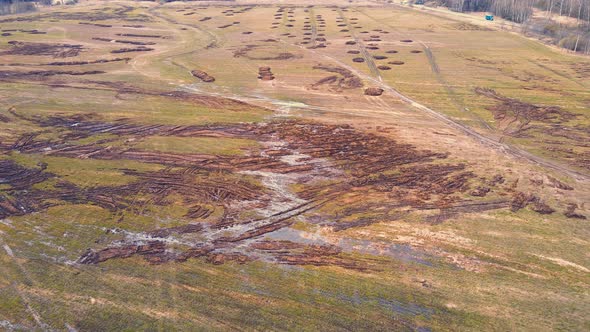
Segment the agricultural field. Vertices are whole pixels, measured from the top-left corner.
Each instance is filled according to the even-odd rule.
[[[384,2],[331,0],[147,2],[85,0],[75,5],[44,7],[33,13],[0,16],[0,331],[215,331],[222,330],[355,331],[585,331],[590,329],[590,58],[565,53],[491,24]]]

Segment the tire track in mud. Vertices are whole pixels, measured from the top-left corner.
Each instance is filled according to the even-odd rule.
[[[195,24],[185,23],[181,23],[177,21],[167,17],[163,14],[156,12],[156,10],[162,6],[151,8],[151,13],[155,16],[171,24],[193,28],[209,36],[210,40],[209,44],[201,49],[188,51],[181,53],[172,54],[164,59],[167,60],[173,65],[177,67],[187,71],[190,75],[191,68],[186,67],[171,59],[181,56],[192,54],[202,53],[205,50],[222,46],[223,41],[219,37],[219,36],[212,32],[207,29]],[[257,70],[259,68],[253,65],[247,64],[247,66],[253,70]],[[237,67],[244,66],[241,64],[236,64]],[[200,17],[206,17],[202,15],[198,14]],[[148,56],[151,54],[147,54],[143,56]],[[141,71],[138,72],[142,73]]]
[[[418,41],[422,46],[431,66],[432,71],[435,75],[440,84],[444,87],[447,94],[457,109],[458,111],[470,114],[482,128],[487,129],[485,130],[495,131],[490,125],[479,116],[475,113],[468,110],[462,102],[457,98],[456,93],[450,84],[444,78],[441,73],[435,57],[430,47],[422,41]]]
[[[311,39],[312,45],[310,46],[314,49],[317,44],[316,37],[317,39],[317,22],[313,8],[310,8],[308,14],[310,18],[311,25],[312,31],[311,29],[312,36],[311,34]]]
[[[167,17],[163,14],[157,12],[158,9],[162,7],[162,4],[149,9],[148,13],[172,25],[190,27],[203,33],[209,37],[210,41],[204,49],[219,47],[220,41],[218,36],[206,29],[201,28],[199,25],[185,23],[181,23],[177,21]],[[174,51],[170,49],[166,49],[159,52],[141,55],[137,56],[130,61],[132,68],[137,72],[147,77],[161,79],[159,76],[155,77],[138,68],[140,58],[141,59],[153,59],[160,55],[164,55],[168,53],[172,53],[173,54],[163,59],[171,61],[171,64],[181,67],[179,64],[171,60],[171,59],[175,57],[197,53],[202,50],[192,50],[180,53],[173,53]],[[184,41],[178,46],[183,48]],[[176,35],[180,35],[175,29]],[[147,63],[143,63],[140,65],[147,65]]]
[[[327,195],[319,199],[307,199],[299,198],[292,190],[291,186],[302,183],[309,178],[320,179],[330,172],[340,176],[340,171],[326,169],[326,167],[318,167],[311,170],[285,174],[269,171],[244,171],[239,173],[261,178],[262,185],[266,187],[271,198],[270,202],[267,206],[252,209],[262,218],[242,220],[230,220],[226,223],[216,224],[206,223],[194,231],[199,234],[197,238],[186,240],[178,240],[151,232],[136,233],[124,231],[116,231],[125,235],[124,240],[115,242],[105,249],[98,252],[90,251],[85,254],[79,259],[77,263],[88,264],[96,263],[113,258],[120,257],[124,258],[134,254],[153,255],[151,262],[160,263],[172,260],[183,261],[191,257],[207,256],[208,261],[218,256],[229,257],[237,255],[245,260],[249,260],[248,255],[255,251],[255,256],[267,261],[273,261],[277,258],[270,253],[258,252],[249,246],[258,241],[261,237],[290,226],[296,221],[298,216],[317,208],[331,200],[334,195]],[[290,155],[284,155],[283,158],[294,158],[293,165],[328,163],[315,157],[309,161],[310,156],[297,153]],[[179,253],[166,253],[166,244],[181,244],[190,247],[187,251]],[[101,252],[107,250],[116,254],[107,253],[105,259],[100,258]],[[295,161],[302,158],[306,160],[301,163]],[[116,253],[119,249],[123,254]]]
[[[583,88],[587,88],[586,84],[583,83],[579,81],[564,73],[549,67],[543,64],[538,61],[531,61],[530,59],[526,59],[526,61],[530,62],[541,68],[550,72],[567,80],[570,81]]]
[[[327,160],[312,157],[287,148],[288,154],[281,155],[279,160],[294,167],[301,166],[312,166],[310,171],[293,172],[286,174],[278,170],[274,172],[269,170],[259,171],[241,171],[237,173],[256,177],[260,179],[262,185],[266,187],[271,197],[269,205],[259,209],[254,209],[262,218],[236,222],[232,221],[224,224],[208,224],[198,232],[201,238],[206,238],[197,242],[182,242],[186,245],[203,250],[203,254],[211,254],[216,253],[232,255],[231,250],[239,249],[238,252],[249,252],[253,250],[248,246],[263,236],[292,225],[298,216],[321,206],[330,200],[334,195],[328,195],[319,199],[312,199],[308,200],[300,198],[293,192],[291,186],[305,182],[308,178],[319,179],[326,178],[326,174],[340,175],[340,171],[333,168]],[[148,233],[140,233],[124,232],[125,240],[115,243],[113,249],[134,245],[150,246],[150,242],[177,243],[172,240],[154,237]],[[287,141],[277,138],[266,143],[269,150],[274,150],[288,145]],[[124,125],[117,125],[103,130],[98,126],[98,130],[102,132],[115,130]],[[258,256],[267,256],[265,260],[274,260],[273,255],[257,252]],[[87,253],[77,262],[84,263],[88,259],[92,259]],[[279,112],[272,118],[281,118],[285,115]],[[212,95],[218,94],[208,93]]]

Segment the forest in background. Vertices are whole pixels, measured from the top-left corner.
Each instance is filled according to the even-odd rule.
[[[47,6],[58,3],[61,4],[73,4],[77,2],[77,0],[19,0],[0,0],[0,15],[6,15],[23,13],[37,10],[39,5],[47,5]]]
[[[0,15],[16,14],[26,12],[32,11],[36,10],[36,6],[37,2],[35,1],[13,0],[0,0]]]
[[[590,0],[438,0],[425,2],[429,5],[440,5],[445,6],[454,11],[463,12],[477,11],[490,12],[500,17],[514,22],[523,24],[524,31],[539,34],[548,38],[555,44],[573,51],[590,54]],[[577,20],[566,21],[555,19],[555,16],[569,17]],[[535,10],[539,10],[548,14],[543,17],[534,14]]]

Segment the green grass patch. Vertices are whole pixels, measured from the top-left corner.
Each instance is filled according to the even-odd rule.
[[[145,139],[138,143],[135,147],[140,149],[174,153],[191,154],[233,155],[238,155],[243,154],[247,150],[251,150],[260,146],[256,141],[246,139],[211,137],[194,137],[190,138],[180,137],[171,137],[153,136]]]

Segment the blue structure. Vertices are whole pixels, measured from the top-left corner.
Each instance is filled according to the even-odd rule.
[[[492,15],[486,15],[485,18],[487,21],[494,21],[494,16]]]

